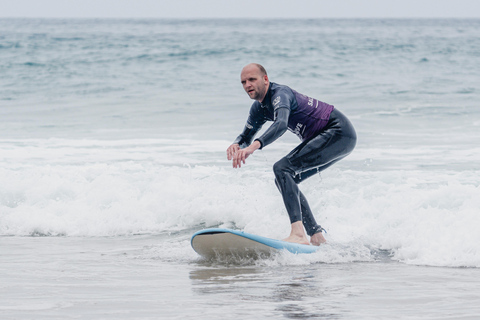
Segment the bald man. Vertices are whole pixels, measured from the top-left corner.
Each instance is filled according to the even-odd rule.
[[[289,236],[283,240],[297,243],[319,245],[326,241],[322,233],[324,229],[316,223],[314,216],[303,193],[298,188],[299,183],[330,166],[346,156],[354,149],[356,142],[356,133],[350,121],[340,112],[331,105],[301,94],[286,86],[270,82],[266,71],[262,65],[252,63],[243,68],[241,74],[241,82],[244,89],[251,99],[256,100],[252,105],[244,130],[227,149],[227,158],[232,161],[234,168],[240,168],[252,153],[267,146],[284,134],[287,129],[296,134],[303,141],[287,155],[274,164],[275,183],[280,191],[291,222],[291,231]],[[273,121],[272,125],[267,129],[263,135],[251,142],[266,121]],[[306,233],[310,236],[310,243]]]

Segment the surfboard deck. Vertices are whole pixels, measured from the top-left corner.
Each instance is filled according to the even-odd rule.
[[[200,255],[206,258],[213,258],[219,256],[231,256],[243,258],[250,258],[267,257],[281,250],[286,250],[294,254],[311,253],[317,251],[319,247],[310,245],[299,244],[273,239],[236,230],[220,228],[211,228],[198,231],[192,236],[191,241],[192,248]]]

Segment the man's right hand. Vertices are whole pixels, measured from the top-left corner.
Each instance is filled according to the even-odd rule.
[[[235,155],[238,150],[240,150],[240,148],[239,144],[231,144],[227,149],[227,158],[228,160],[232,160],[234,155]]]
[[[227,157],[229,160],[233,160],[232,162],[233,168],[240,168],[242,163],[245,164],[245,160],[258,149],[261,147],[261,143],[257,140],[255,140],[251,145],[241,150],[238,144],[232,144],[227,150]]]

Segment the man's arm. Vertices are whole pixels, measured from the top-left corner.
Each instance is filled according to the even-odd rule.
[[[268,128],[262,136],[255,140],[261,143],[260,149],[273,142],[285,133],[288,128],[288,120],[290,113],[290,109],[284,107],[278,108],[275,112],[275,120],[272,125]]]
[[[266,121],[263,117],[260,111],[260,105],[258,102],[254,102],[251,107],[248,119],[245,126],[243,131],[227,149],[227,160],[233,160],[236,154],[241,150],[251,145],[252,141],[256,134],[261,128]],[[244,153],[241,157],[244,163],[246,158],[254,151],[259,148],[255,148],[252,152],[251,150],[252,149],[247,150],[248,155]],[[248,151],[251,151],[249,154]],[[237,160],[234,160],[235,163]]]
[[[250,125],[250,116],[249,118],[243,132],[238,136],[235,140],[227,149],[227,159],[232,160],[241,149],[242,147],[245,148],[251,146],[251,142],[256,134],[260,128],[255,128]],[[257,148],[247,155],[243,155],[243,163],[245,163],[245,159],[254,151],[259,148]],[[235,165],[234,163],[234,167],[236,167]]]
[[[266,145],[271,143],[281,136],[287,130],[288,126],[288,119],[290,112],[290,110],[286,108],[280,108],[276,110],[276,117],[274,122],[261,137],[255,140],[252,144],[242,150],[237,142],[233,144],[227,149],[227,156],[228,160],[233,160],[232,164],[234,168],[240,168],[242,163],[245,164],[245,160],[252,154],[257,150],[262,148]]]
[[[242,133],[237,137],[233,143],[239,145],[240,149],[248,146],[252,143],[252,141],[258,131],[260,130],[261,126],[253,126],[252,124],[251,117],[249,117]]]

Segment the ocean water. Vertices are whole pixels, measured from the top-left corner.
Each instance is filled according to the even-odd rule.
[[[239,317],[247,319],[477,319],[480,312],[480,213],[480,20],[443,19],[385,20],[228,20],[0,19],[0,258],[0,318],[5,319],[221,319]],[[238,81],[241,68],[252,61],[264,64],[271,80],[334,105],[351,119],[359,135],[356,150],[343,161],[301,184],[318,221],[327,231],[327,242],[316,254],[295,256],[284,252],[268,259],[252,261],[203,261],[190,247],[190,235],[205,227],[227,227],[279,239],[288,236],[289,220],[273,181],[272,165],[300,142],[290,133],[250,157],[241,169],[232,169],[224,151],[243,128],[251,102]]]

